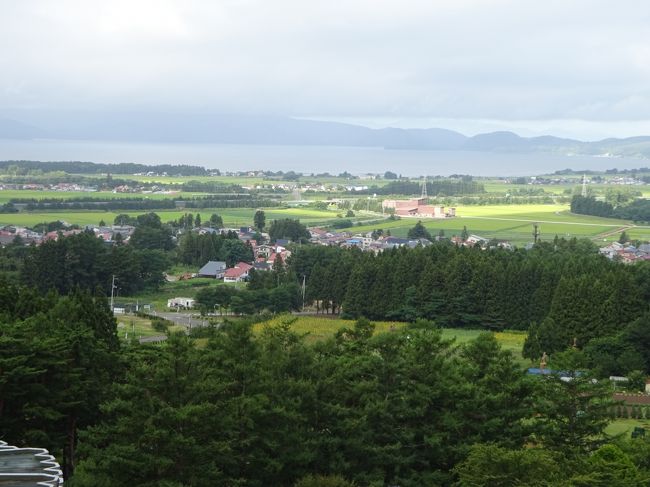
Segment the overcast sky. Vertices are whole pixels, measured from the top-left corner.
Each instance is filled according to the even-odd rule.
[[[650,5],[647,1],[497,0],[392,0],[216,0],[196,1],[82,0],[0,0],[0,111],[13,116],[40,110],[215,112],[258,113],[362,122],[374,126],[443,126],[470,134],[486,130],[513,129],[524,135],[546,132],[588,138],[650,134]]]

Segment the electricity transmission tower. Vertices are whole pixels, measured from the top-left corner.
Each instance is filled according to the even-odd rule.
[[[539,224],[535,223],[533,225],[533,233],[532,233],[534,240],[535,245],[538,241],[540,234]]]
[[[587,197],[587,183],[586,174],[583,174],[582,185],[582,189],[581,193],[582,197]]]
[[[426,199],[428,198],[427,191],[427,179],[425,176],[422,182],[422,188],[421,199]]]

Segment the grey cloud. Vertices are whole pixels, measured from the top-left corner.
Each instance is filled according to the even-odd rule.
[[[598,121],[646,119],[650,102],[650,43],[646,40],[650,7],[645,1],[553,1],[512,0],[386,1],[354,0],[325,2],[300,0],[188,1],[4,1],[0,1],[3,15],[0,19],[0,109],[147,109],[248,112],[349,117],[423,117],[516,120],[579,118]]]

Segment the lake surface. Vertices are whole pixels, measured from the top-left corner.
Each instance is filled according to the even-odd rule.
[[[380,148],[316,146],[201,144],[128,143],[124,142],[48,140],[0,140],[0,160],[79,161],[110,163],[129,162],[147,164],[169,163],[198,165],[223,171],[266,170],[311,173],[329,172],[335,174],[347,171],[353,174],[372,173],[382,173],[388,170],[407,176],[465,174],[480,176],[512,176],[541,174],[568,168],[579,170],[585,169],[602,170],[614,168],[631,169],[650,165],[646,159],[569,156],[533,153],[502,153],[464,151],[385,150]]]

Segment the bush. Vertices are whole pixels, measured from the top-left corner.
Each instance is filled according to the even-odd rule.
[[[171,323],[171,322],[162,318],[151,318],[151,321],[153,329],[159,332],[164,333],[168,332],[168,329]]]

